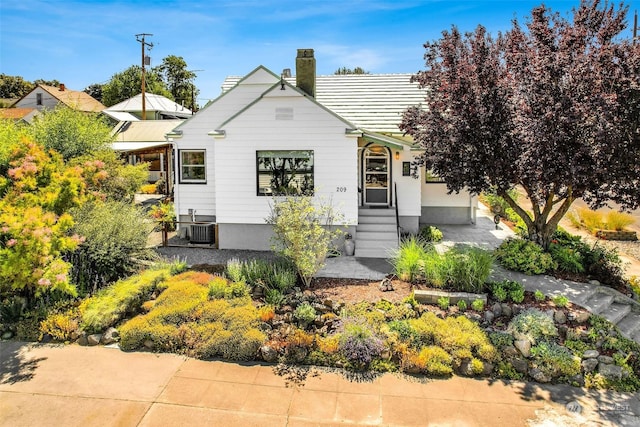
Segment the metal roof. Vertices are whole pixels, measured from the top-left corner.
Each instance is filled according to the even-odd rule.
[[[166,143],[165,135],[182,123],[183,120],[141,120],[137,121],[120,122],[114,129],[115,137],[114,142],[119,143],[159,142]]]
[[[424,100],[426,95],[426,90],[418,88],[418,84],[410,82],[412,74],[364,74],[316,76],[316,95],[315,100],[349,122],[353,123],[359,128],[378,133],[401,134],[398,126],[402,118],[402,114],[409,106],[421,104]],[[238,76],[228,76],[222,86],[223,93],[228,91],[242,78]],[[295,86],[295,77],[285,79]]]
[[[192,115],[192,111],[189,109],[161,95],[149,93],[145,93],[145,111],[149,112],[153,111],[162,113],[166,115],[172,115],[178,117],[188,118]],[[135,96],[105,109],[105,113],[114,112],[142,112],[142,93]]]

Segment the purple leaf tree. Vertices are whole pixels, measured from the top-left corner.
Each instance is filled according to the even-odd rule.
[[[573,12],[570,20],[554,13],[543,5],[534,8],[524,28],[515,19],[509,32],[492,37],[481,25],[474,32],[463,35],[455,28],[443,32],[441,39],[425,44],[426,69],[413,77],[428,93],[423,105],[409,108],[404,114],[400,127],[424,150],[417,161],[445,180],[451,193],[466,189],[476,193],[494,188],[524,221],[530,238],[546,248],[557,225],[576,199],[582,198],[594,209],[612,201],[627,209],[636,209],[640,203],[640,46],[624,35],[628,8],[622,4],[618,7],[595,0],[584,0]],[[531,205],[531,214],[506,192],[517,186],[524,190]]]

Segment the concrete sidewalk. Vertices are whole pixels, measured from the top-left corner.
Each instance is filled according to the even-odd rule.
[[[316,426],[575,426],[640,425],[640,400],[631,394],[597,393],[567,386],[545,386],[529,383],[481,380],[456,377],[445,380],[422,379],[390,374],[366,378],[302,367],[288,368],[258,364],[240,364],[218,361],[201,361],[169,354],[126,353],[114,348],[46,345],[3,341],[0,345],[0,426],[209,426],[285,426],[289,427]],[[565,404],[576,400],[582,409],[582,414],[566,411]]]

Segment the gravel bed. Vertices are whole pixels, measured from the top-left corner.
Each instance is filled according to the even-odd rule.
[[[208,265],[225,264],[229,260],[235,258],[242,260],[260,259],[267,260],[273,260],[278,257],[272,252],[268,251],[236,250],[189,247],[159,247],[155,249],[161,256],[168,260],[173,260],[178,259],[185,262],[189,265],[207,264]]]

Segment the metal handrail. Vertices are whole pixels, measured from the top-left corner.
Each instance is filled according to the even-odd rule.
[[[399,217],[398,206],[397,187],[397,183],[394,182],[394,203],[395,209],[396,223],[397,231],[398,241],[400,241],[400,232]]]

